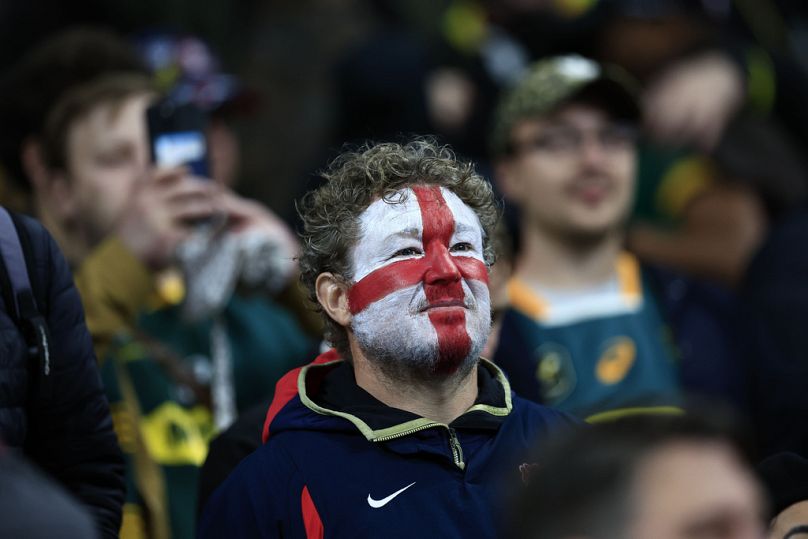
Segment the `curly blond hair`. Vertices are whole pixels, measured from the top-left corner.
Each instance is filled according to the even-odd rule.
[[[483,229],[484,258],[487,264],[493,264],[495,257],[491,239],[501,212],[501,204],[494,196],[490,183],[475,172],[473,164],[459,161],[449,147],[437,145],[432,139],[419,138],[405,144],[391,143],[367,144],[354,151],[342,153],[320,174],[326,181],[322,186],[306,194],[297,206],[303,225],[303,247],[299,262],[302,282],[325,322],[326,337],[343,357],[350,359],[346,330],[324,313],[316,298],[315,282],[320,273],[329,272],[349,282],[352,280],[349,252],[359,239],[359,216],[371,203],[380,198],[392,203],[400,203],[405,199],[391,196],[398,191],[413,185],[433,185],[445,187],[453,192],[478,215]]]

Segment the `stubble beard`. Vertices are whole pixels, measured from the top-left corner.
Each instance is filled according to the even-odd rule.
[[[465,323],[470,343],[468,353],[461,355],[455,350],[440,350],[437,333],[427,313],[422,311],[427,302],[422,285],[418,285],[397,291],[374,303],[353,318],[351,326],[358,345],[372,367],[380,373],[389,384],[432,384],[454,379],[462,380],[475,368],[488,337],[491,325],[490,299],[487,284],[475,281],[463,284],[466,305]]]

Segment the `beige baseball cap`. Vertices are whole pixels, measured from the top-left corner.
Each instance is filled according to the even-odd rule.
[[[510,153],[510,134],[515,124],[522,120],[543,115],[554,110],[565,103],[585,94],[600,96],[608,106],[610,111],[618,117],[632,121],[638,121],[641,114],[637,100],[638,84],[629,74],[617,66],[601,64],[578,55],[568,55],[547,58],[537,62],[530,67],[524,76],[500,101],[494,115],[494,126],[490,139],[490,147],[494,157]]]

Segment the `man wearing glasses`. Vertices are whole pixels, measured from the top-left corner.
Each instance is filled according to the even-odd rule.
[[[505,198],[518,209],[520,240],[514,274],[508,285],[510,307],[505,315],[494,361],[506,371],[517,393],[588,419],[632,411],[667,411],[678,404],[683,393],[692,392],[735,401],[741,400],[742,373],[728,328],[730,306],[719,293],[657,269],[643,267],[634,256],[624,250],[625,229],[636,189],[637,129],[640,115],[631,80],[617,69],[576,56],[548,58],[537,63],[500,104],[491,143],[496,165],[496,181]]]

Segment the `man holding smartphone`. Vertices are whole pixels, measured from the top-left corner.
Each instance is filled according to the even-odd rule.
[[[80,30],[57,36],[24,59],[14,74],[13,96],[25,96],[35,81],[47,76],[52,96],[36,103],[49,105],[39,125],[35,121],[21,141],[19,160],[37,212],[59,242],[75,270],[119,438],[129,470],[122,536],[193,537],[198,468],[205,459],[209,439],[220,426],[217,402],[229,402],[231,415],[268,397],[266,392],[285,371],[308,359],[313,343],[305,336],[292,317],[266,297],[227,297],[216,314],[222,318],[218,326],[208,316],[190,322],[184,318],[181,304],[188,301],[187,280],[172,270],[178,248],[199,233],[199,223],[221,215],[222,238],[271,237],[283,257],[292,258],[296,244],[287,228],[258,203],[242,199],[215,182],[193,175],[187,166],[159,167],[152,162],[146,117],[149,106],[159,98],[149,76],[126,61],[101,61],[106,51],[126,49],[117,37]],[[223,399],[220,388],[231,391]],[[229,378],[229,386],[216,381]]]

